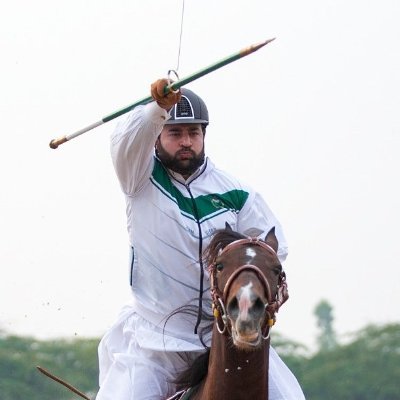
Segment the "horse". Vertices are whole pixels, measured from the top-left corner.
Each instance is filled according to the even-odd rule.
[[[278,244],[274,228],[267,234],[264,240],[239,234],[228,226],[224,229],[216,232],[205,252],[205,261],[210,273],[210,284],[213,318],[211,348],[175,381],[181,391],[170,399],[193,400],[219,400],[268,399],[268,379],[270,332],[276,318],[275,314],[288,297],[286,277],[277,255]]]

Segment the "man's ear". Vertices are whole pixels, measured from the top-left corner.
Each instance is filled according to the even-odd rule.
[[[155,145],[154,146],[156,150],[158,150],[158,146],[160,142],[160,135],[159,135],[156,140],[155,143]]]

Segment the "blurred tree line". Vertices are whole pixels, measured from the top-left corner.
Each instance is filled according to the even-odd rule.
[[[308,400],[400,400],[400,324],[389,324],[382,326],[371,325],[353,334],[346,344],[340,344],[333,328],[333,320],[332,308],[328,302],[323,299],[316,307],[314,311],[319,329],[317,340],[319,348],[312,355],[305,345],[297,343],[277,334],[273,337],[273,345],[298,379]],[[94,400],[98,385],[97,346],[100,339],[82,339],[41,341],[27,337],[19,337],[2,334],[0,338],[0,400],[69,400],[81,398],[60,384],[43,375],[36,369],[38,365],[71,384]]]
[[[35,367],[40,366],[54,375],[66,380],[71,384],[89,397],[94,398],[97,391],[98,374],[97,357],[97,351],[98,339],[85,339],[41,341],[28,337],[7,336],[3,334],[0,338],[0,400],[70,400],[80,398],[65,387],[42,374]]]
[[[297,377],[304,391],[307,400],[400,400],[400,324],[389,324],[382,326],[370,325],[359,331],[352,334],[346,344],[339,344],[333,325],[333,307],[325,300],[321,300],[314,310],[319,330],[319,334],[317,338],[318,351],[310,355],[307,348],[302,345],[278,336],[274,341],[273,345],[282,358]]]

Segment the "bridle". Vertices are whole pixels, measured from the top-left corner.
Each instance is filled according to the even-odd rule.
[[[227,245],[213,261],[209,266],[213,314],[216,319],[216,326],[219,333],[229,335],[231,334],[230,320],[225,305],[229,291],[235,279],[244,271],[251,271],[257,275],[263,287],[268,302],[264,305],[265,309],[264,322],[261,329],[263,339],[268,339],[270,334],[270,329],[274,324],[276,319],[275,315],[284,302],[289,298],[285,272],[281,271],[278,278],[278,288],[274,299],[272,299],[272,292],[268,281],[262,271],[257,266],[249,264],[245,264],[239,267],[231,274],[224,287],[223,292],[219,289],[217,276],[218,268],[217,258],[230,251],[239,247],[250,244],[260,246],[276,257],[278,257],[274,249],[265,242],[257,238],[251,237],[237,240]]]

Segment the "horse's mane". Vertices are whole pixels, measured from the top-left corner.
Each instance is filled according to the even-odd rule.
[[[188,388],[194,388],[207,376],[210,349],[206,344],[206,337],[212,330],[214,319],[213,315],[211,313],[207,313],[203,307],[202,312],[202,322],[209,322],[199,330],[199,337],[206,350],[206,351],[194,360],[194,362],[175,379],[173,383],[177,384],[177,390],[187,389]],[[214,234],[210,243],[204,252],[203,257],[204,265],[210,266],[215,260],[221,250],[234,241],[240,239],[247,237],[232,230],[228,224],[225,229],[217,230]],[[199,307],[195,305],[186,305],[174,311],[170,316],[181,313],[192,316],[198,316]],[[209,307],[206,308],[211,310],[211,303],[209,300]]]
[[[225,229],[217,230],[214,234],[212,239],[209,245],[205,250],[203,256],[206,265],[211,265],[218,255],[221,250],[222,250],[229,244],[236,240],[245,238],[247,237],[235,231],[234,232],[228,224]]]

